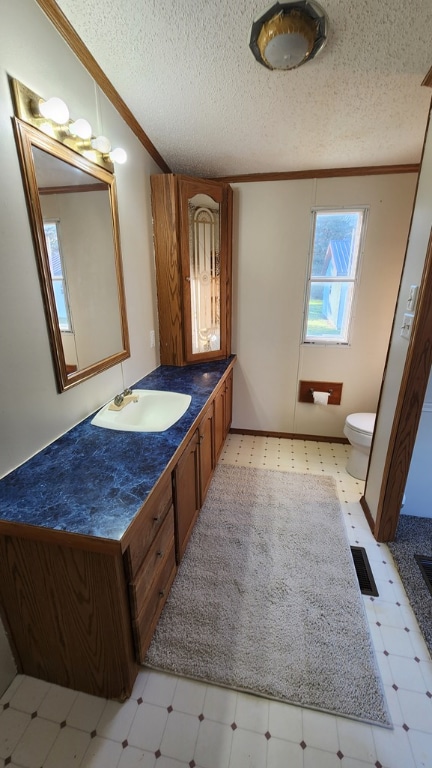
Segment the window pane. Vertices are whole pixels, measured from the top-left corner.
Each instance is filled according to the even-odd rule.
[[[348,330],[353,293],[353,282],[324,282],[312,281],[310,288],[306,334],[306,340],[324,341],[329,340],[346,343],[348,338]]]
[[[312,220],[313,226],[312,251],[310,255],[310,268],[305,313],[304,342],[336,343],[345,344],[349,342],[349,330],[355,290],[361,245],[367,212],[367,207],[333,210],[315,209]]]
[[[62,266],[58,238],[57,227],[55,222],[44,223],[44,228],[50,266],[52,277],[62,277]]]
[[[54,280],[53,283],[54,294],[59,324],[61,330],[70,330],[70,326],[68,316],[66,301],[65,299],[63,281],[61,280]]]
[[[66,284],[63,272],[61,250],[57,222],[53,221],[46,221],[44,224],[44,229],[53,288],[55,302],[59,325],[61,331],[72,331],[69,307],[67,297]]]
[[[354,277],[356,269],[363,216],[363,211],[341,211],[336,212],[316,212],[312,266],[312,277]]]

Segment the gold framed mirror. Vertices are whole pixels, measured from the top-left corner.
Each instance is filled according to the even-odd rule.
[[[119,233],[115,178],[113,174],[32,126],[15,117],[13,121],[34,243],[52,353],[59,391],[63,391],[120,362],[130,356]]]

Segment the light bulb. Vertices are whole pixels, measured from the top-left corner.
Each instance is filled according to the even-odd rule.
[[[106,154],[110,152],[111,148],[111,144],[108,138],[104,136],[100,135],[91,141],[92,148],[102,153],[102,154]]]
[[[127,160],[127,154],[125,150],[119,147],[111,151],[109,155],[111,160],[114,162],[121,164],[125,163]]]
[[[54,127],[52,123],[52,121],[47,121],[42,123],[38,126],[41,131],[46,134],[52,137],[52,138],[56,138],[56,132]]]
[[[46,101],[40,100],[39,105],[39,111],[42,116],[60,125],[63,125],[67,123],[69,119],[69,110],[64,101],[57,97],[52,97]]]
[[[73,135],[83,139],[87,139],[91,138],[92,134],[92,128],[89,122],[82,118],[80,118],[70,124],[69,129],[70,133]]]

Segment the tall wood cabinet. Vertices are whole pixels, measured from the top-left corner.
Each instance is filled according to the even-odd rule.
[[[232,188],[225,183],[172,174],[159,174],[151,177],[152,206],[159,320],[160,352],[161,364],[180,366],[206,360],[227,358],[231,353],[231,272],[232,250]]]

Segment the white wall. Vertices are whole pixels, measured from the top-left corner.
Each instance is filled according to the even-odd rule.
[[[420,285],[432,222],[432,131],[429,129],[425,144],[422,163],[411,226],[409,240],[396,310],[394,326],[391,337],[387,365],[386,375],[383,385],[379,417],[376,424],[368,475],[364,496],[372,517],[376,519],[380,494],[382,478],[390,436],[408,348],[408,340],[399,336],[411,284]]]
[[[235,203],[233,350],[239,355],[235,370],[233,427],[254,430],[341,437],[346,415],[353,412],[376,410],[402,267],[417,177],[413,174],[389,175],[233,184]],[[301,340],[308,255],[311,230],[311,207],[316,206],[351,206],[370,205],[364,253],[350,346],[301,345]],[[343,382],[342,405],[325,407],[298,403],[298,383],[300,379]]]
[[[157,349],[150,349],[150,330],[157,330],[157,315],[151,216],[149,175],[160,170],[99,89],[33,0],[1,0],[0,49],[0,166],[2,170],[0,217],[0,435],[0,476],[14,468],[96,409],[116,393],[148,373],[158,365]],[[11,120],[13,111],[8,75],[20,80],[42,97],[61,96],[69,106],[72,117],[86,116],[96,132],[108,135],[114,146],[125,147],[129,162],[116,168],[120,228],[131,348],[131,357],[123,363],[61,394],[57,392],[29,222]],[[0,630],[0,692],[5,688],[13,675],[14,666],[7,644]]]

